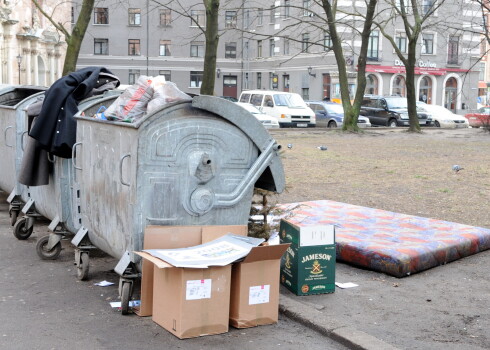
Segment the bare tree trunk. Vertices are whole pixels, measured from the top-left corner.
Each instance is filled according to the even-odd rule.
[[[77,21],[69,38],[66,39],[67,43],[67,48],[66,55],[63,68],[63,76],[68,74],[76,70],[76,65],[78,58],[83,39],[85,35],[88,25],[90,22],[91,17],[94,6],[94,0],[84,0],[82,3],[82,7]]]
[[[407,99],[407,103],[409,119],[409,132],[420,132],[421,130],[418,118],[416,107],[416,100],[415,77],[416,48],[417,39],[409,41],[408,50],[408,55],[405,68],[406,70],[406,77]]]
[[[218,24],[220,0],[204,0],[204,4],[206,9],[206,25],[205,36],[206,44],[204,62],[203,82],[201,86],[200,93],[204,95],[214,95],[216,64],[218,44],[219,43]]]

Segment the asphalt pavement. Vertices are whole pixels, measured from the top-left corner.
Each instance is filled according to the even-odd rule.
[[[138,349],[183,349],[190,350],[205,349],[222,350],[235,348],[241,350],[276,349],[343,350],[348,349],[334,340],[281,314],[277,324],[245,329],[230,328],[228,333],[189,339],[180,340],[152,321],[151,317],[140,317],[134,314],[122,316],[119,310],[112,308],[109,303],[118,300],[118,275],[112,271],[117,262],[114,258],[97,251],[91,252],[90,265],[90,281],[77,281],[76,269],[73,264],[74,252],[69,240],[62,241],[63,250],[58,260],[50,261],[41,260],[35,251],[37,239],[49,233],[47,221],[37,221],[32,236],[24,241],[17,240],[14,236],[8,213],[7,194],[0,192],[0,349],[17,350],[33,349],[42,350],[69,349],[73,350]],[[95,286],[94,283],[104,281],[115,282],[113,286],[103,287]]]

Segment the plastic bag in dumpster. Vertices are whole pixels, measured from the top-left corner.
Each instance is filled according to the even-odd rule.
[[[132,122],[143,116],[146,112],[148,103],[153,95],[153,88],[151,87],[152,77],[144,76],[140,76],[137,81],[137,83],[127,88],[122,95],[117,98],[104,112],[105,117],[109,120],[117,121]]]
[[[175,83],[171,82],[170,81],[166,82],[164,76],[157,76],[153,82],[152,85],[154,91],[153,96],[148,105],[147,109],[147,113],[151,113],[151,112],[165,104],[170,103],[181,100],[191,100],[192,98],[188,95],[183,92],[177,87]],[[164,79],[157,79],[162,78]]]

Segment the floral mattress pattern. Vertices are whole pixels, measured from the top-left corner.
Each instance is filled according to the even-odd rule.
[[[402,277],[462,258],[490,248],[490,229],[481,228],[450,222],[408,215],[387,211],[325,200],[278,205],[281,210],[292,211],[287,216],[286,220],[296,225],[311,225],[332,224],[336,225],[337,260],[342,261],[398,277]]]

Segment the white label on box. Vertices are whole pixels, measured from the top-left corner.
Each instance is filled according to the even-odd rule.
[[[305,226],[300,228],[300,246],[330,245],[335,243],[335,225],[320,225],[318,226]]]
[[[205,279],[203,280],[188,280],[186,286],[186,300],[192,300],[207,299],[211,298],[211,293],[212,279]]]
[[[249,296],[249,305],[261,304],[268,303],[269,301],[270,289],[270,285],[263,285],[259,286],[252,286],[250,287]]]

